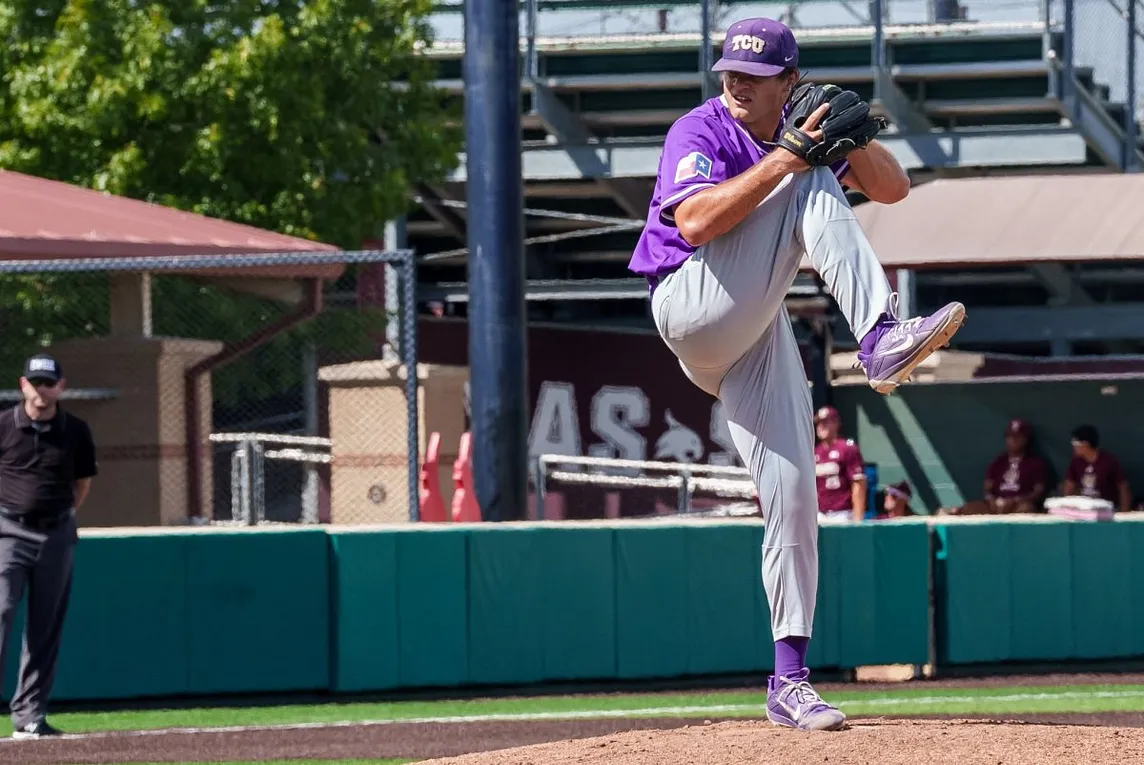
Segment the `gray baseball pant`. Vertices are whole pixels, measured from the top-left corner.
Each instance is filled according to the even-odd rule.
[[[75,515],[70,512],[58,526],[39,533],[0,515],[0,677],[12,636],[12,624],[18,605],[26,589],[28,595],[23,646],[16,689],[9,705],[13,726],[17,728],[44,720],[55,677],[64,621],[70,596],[75,545],[78,539]]]
[[[818,575],[818,514],[813,454],[812,402],[802,360],[784,301],[806,253],[858,338],[864,335],[890,307],[891,290],[884,271],[830,168],[817,168],[785,178],[757,209],[730,232],[697,249],[691,258],[656,287],[652,297],[652,312],[657,329],[693,384],[723,401],[732,439],[756,486],[764,515],[765,537],[762,549],[762,578],[771,611],[773,639],[812,634]]]

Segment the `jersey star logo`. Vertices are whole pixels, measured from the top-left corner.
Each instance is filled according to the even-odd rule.
[[[682,158],[677,165],[675,176],[675,184],[692,178],[699,177],[710,179],[713,161],[700,152],[691,152]]]

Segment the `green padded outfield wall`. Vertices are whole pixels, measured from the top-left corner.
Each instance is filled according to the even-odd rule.
[[[887,398],[863,386],[844,385],[832,388],[833,399],[843,418],[843,434],[856,439],[866,460],[877,464],[882,486],[906,479],[914,489],[914,507],[923,513],[981,498],[985,467],[1004,448],[1003,433],[1007,420],[1019,416],[1033,425],[1035,448],[1051,463],[1053,486],[1059,485],[1071,454],[1070,433],[1076,425],[1087,422],[1099,428],[1103,446],[1121,459],[1137,498],[1144,498],[1144,446],[1136,419],[1126,414],[1144,409],[1144,381],[1093,381],[1018,383],[1010,382],[917,384],[905,386]]]
[[[331,531],[335,614],[334,690],[357,691],[417,686],[506,685],[582,679],[651,678],[766,671],[773,663],[770,629],[760,579],[762,524],[744,519],[732,522],[646,523],[637,522],[439,526],[417,531]],[[816,667],[847,667],[885,663],[925,663],[928,649],[928,533],[920,520],[821,529],[823,570],[810,663]]]
[[[64,634],[54,696],[65,700],[107,697],[158,696],[188,692],[188,661],[191,638],[188,607],[188,534],[170,534],[82,537],[76,550],[73,592]]]
[[[1144,655],[1144,548],[1144,521],[1126,517],[1113,522],[1081,523],[1048,519],[1024,523],[988,521],[936,525],[937,633],[939,663],[947,665],[1076,659],[1103,659]]]
[[[762,523],[740,519],[732,522],[511,524],[387,529],[178,530],[135,533],[84,532],[77,553],[76,585],[65,633],[56,700],[74,700],[333,689],[337,692],[612,678],[668,678],[689,675],[765,672],[772,665],[771,638],[759,576]],[[1025,523],[984,518],[939,523],[934,527],[939,661],[948,664],[1111,658],[1144,655],[1144,531],[1144,521],[1123,518],[1111,523],[1078,523],[1044,519]],[[927,574],[930,539],[924,519],[822,527],[819,602],[809,662],[815,668],[926,662],[928,654]],[[18,656],[16,649],[7,657],[3,697],[10,697]]]
[[[58,700],[109,699],[172,695],[328,689],[329,685],[329,543],[323,529],[309,528],[277,530],[163,530],[119,533],[110,530],[84,531],[77,549],[73,597],[67,618],[54,698]],[[6,664],[2,697],[9,699],[15,683],[19,632]]]
[[[329,685],[329,544],[324,530],[312,527],[293,530],[272,530],[188,536],[187,545],[187,608],[190,637],[188,648],[188,685],[191,693],[222,693],[328,689]]]
[[[510,684],[615,677],[615,640],[614,533],[610,528],[528,525],[501,529],[489,526],[476,528],[468,535],[469,633],[469,681],[473,684]]]
[[[735,522],[728,524],[688,524],[617,531],[617,670],[620,678],[644,678],[770,670],[774,662],[769,618],[760,578],[762,523]],[[820,530],[821,574],[815,625],[808,661],[812,667],[849,667],[890,662],[925,663],[927,646],[927,532],[920,523],[903,522],[849,527],[827,527]]]
[[[650,678],[767,671],[774,658],[760,575],[762,523],[755,520],[668,523],[639,521],[406,527],[380,529],[294,528],[245,530],[189,529],[134,532],[84,531],[78,546],[73,602],[67,621],[55,700],[64,701],[229,693],[323,690],[350,692],[403,688],[517,684],[585,679]],[[923,663],[927,656],[927,529],[919,520],[821,528],[822,576],[810,664],[817,668],[887,663]],[[18,649],[8,656],[4,699],[14,686]]]
[[[456,686],[467,683],[468,669],[467,532],[445,525],[431,524],[424,527],[385,531],[331,528],[331,617],[334,635],[331,687],[339,693],[407,687]]]

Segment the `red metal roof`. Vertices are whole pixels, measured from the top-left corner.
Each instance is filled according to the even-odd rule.
[[[1055,261],[1144,260],[1144,176],[1133,173],[1100,172],[940,179],[913,188],[906,199],[894,205],[864,204],[854,209],[881,263],[888,268],[969,267],[1018,265]]]
[[[50,259],[104,257],[150,257],[184,255],[233,255],[240,264],[242,254],[289,252],[338,251],[335,246],[234,223],[7,170],[0,170],[0,259]],[[197,273],[257,276],[336,278],[344,270],[340,263],[212,270]]]

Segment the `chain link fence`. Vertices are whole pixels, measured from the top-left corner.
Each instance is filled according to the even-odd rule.
[[[1080,97],[1096,111],[1100,112],[1108,130],[1121,145],[1117,152],[1122,169],[1140,171],[1144,162],[1140,139],[1144,97],[1144,80],[1139,73],[1144,60],[1144,0],[1051,0],[1054,13],[1059,6],[1064,23],[1064,40],[1062,55],[1066,89],[1072,77],[1076,78]]]
[[[1072,0],[1072,21],[1073,65],[1078,69],[1090,69],[1097,84],[1105,89],[1100,93],[1106,101],[1125,103],[1127,98],[1129,50],[1126,17],[1129,0]]]
[[[43,350],[57,357],[66,377],[61,406],[90,422],[96,441],[101,474],[80,514],[88,526],[144,526],[189,523],[374,523],[418,520],[418,410],[416,369],[417,349],[413,254],[408,251],[360,251],[151,258],[106,258],[0,262],[0,328],[6,341],[0,349],[0,366],[11,387],[4,395],[7,405],[21,400],[17,385],[26,356]]]
[[[1131,92],[1130,113],[1135,125],[1135,134],[1138,141],[1144,134],[1144,75],[1140,72],[1144,65],[1144,3],[1139,0],[1133,0],[1134,4],[1131,20],[1133,29],[1131,54],[1133,63],[1132,70],[1132,82],[1129,88]]]

